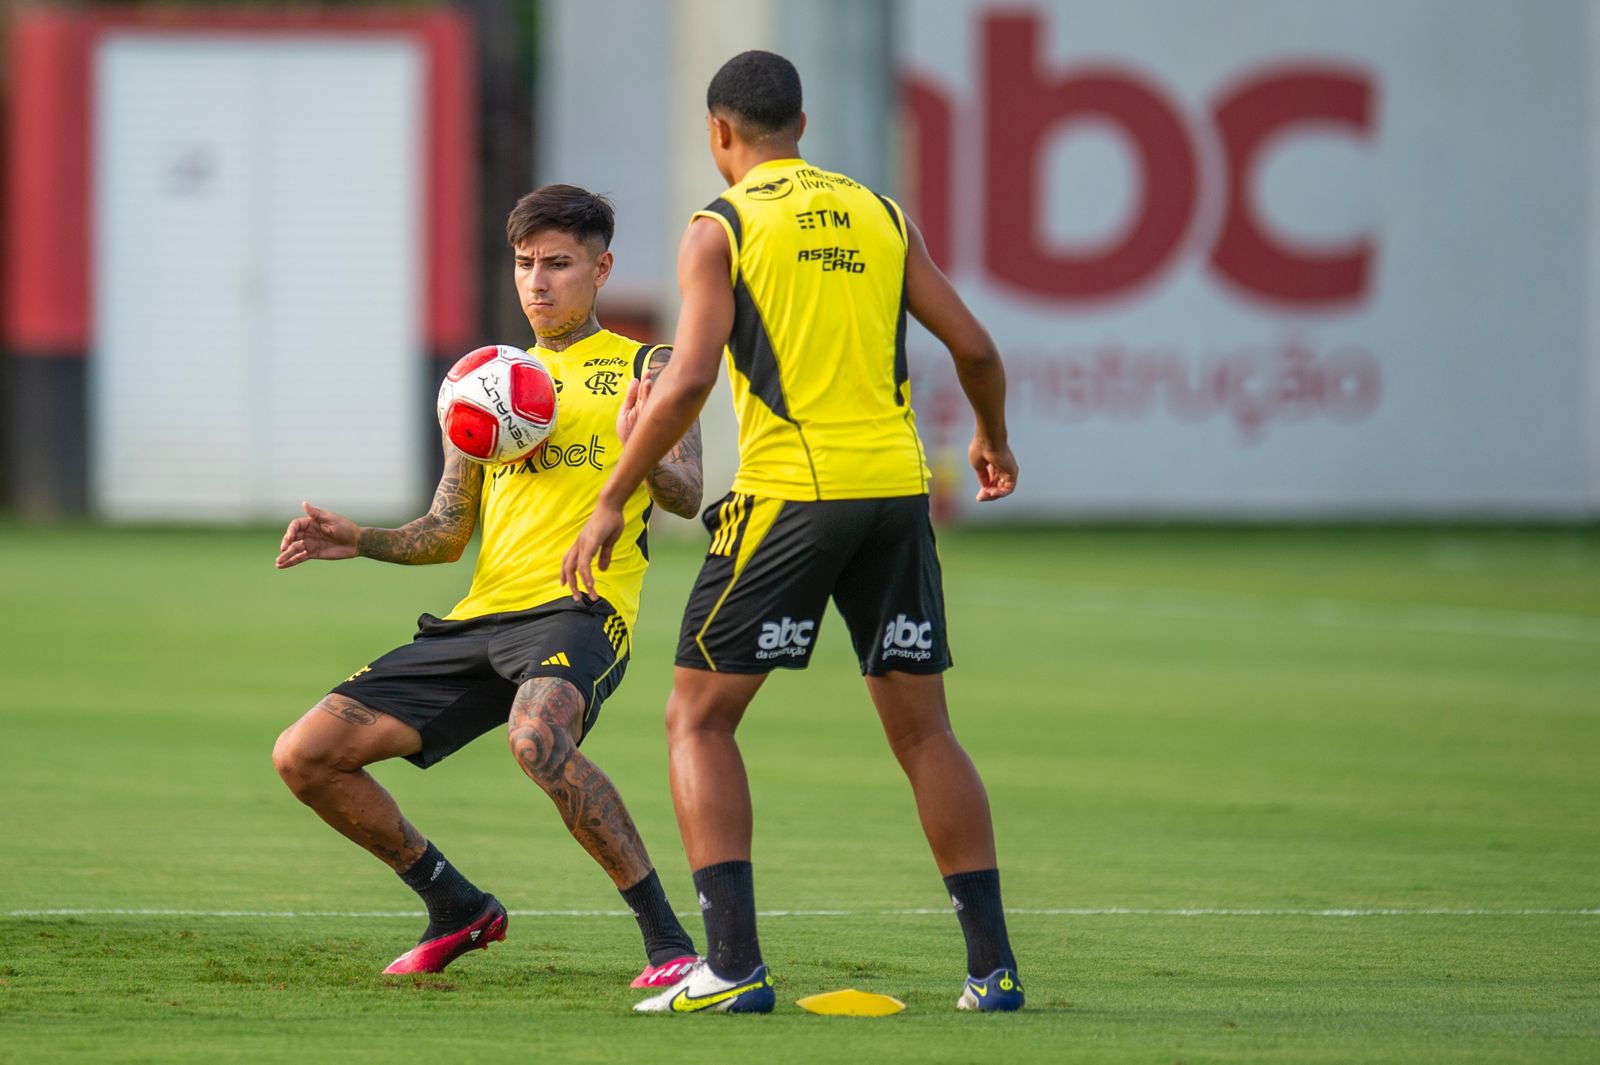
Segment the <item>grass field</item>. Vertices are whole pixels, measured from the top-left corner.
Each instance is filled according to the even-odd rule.
[[[1173,530],[947,534],[943,540],[957,667],[949,678],[958,729],[988,780],[1029,1009],[1006,1018],[956,1014],[962,948],[905,787],[878,733],[835,614],[810,674],[775,676],[740,733],[754,782],[758,898],[763,942],[781,1000],[772,1017],[679,1019],[630,1015],[638,936],[610,886],[492,736],[425,774],[399,763],[377,769],[414,821],[470,875],[513,908],[509,939],[431,979],[383,978],[378,970],[417,935],[416,899],[383,867],[329,831],[283,789],[267,758],[275,734],[335,682],[410,634],[416,613],[448,607],[467,581],[466,566],[405,569],[362,561],[272,570],[278,530],[194,531],[0,525],[3,740],[0,744],[0,1062],[194,1061],[375,1062],[1592,1062],[1600,1059],[1600,530]],[[670,810],[660,723],[676,617],[698,558],[694,545],[660,546],[628,678],[585,747],[620,784],[680,910],[694,899]],[[793,999],[843,985],[891,993],[909,1003],[905,1014],[874,1021],[810,1017]]]

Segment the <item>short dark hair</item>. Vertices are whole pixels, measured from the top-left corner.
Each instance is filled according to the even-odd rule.
[[[608,248],[614,234],[614,207],[606,197],[569,184],[550,184],[528,193],[519,199],[509,214],[506,225],[508,243],[514,248],[538,232],[545,230],[554,230],[566,233],[583,242],[598,240],[603,248]]]
[[[768,51],[752,50],[737,54],[720,68],[709,84],[707,94],[707,111],[732,115],[742,135],[764,135],[786,131],[798,124],[802,109],[802,92],[800,76],[794,65],[786,58]]]

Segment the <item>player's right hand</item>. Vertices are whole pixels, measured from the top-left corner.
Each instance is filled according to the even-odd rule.
[[[1008,496],[1014,491],[1019,471],[1018,463],[1008,445],[996,447],[976,435],[969,447],[969,462],[976,474],[979,482],[979,490],[976,496],[976,502],[988,502]]]
[[[308,502],[302,502],[305,516],[296,518],[289,523],[280,545],[280,552],[275,563],[276,568],[285,569],[311,559],[336,560],[356,557],[359,528],[353,521],[334,512],[315,507]]]

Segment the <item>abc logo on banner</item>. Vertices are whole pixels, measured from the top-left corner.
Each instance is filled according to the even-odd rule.
[[[1362,301],[1372,281],[1375,242],[1369,234],[1354,233],[1341,243],[1316,248],[1275,237],[1255,202],[1256,171],[1272,141],[1300,130],[1333,131],[1363,141],[1374,133],[1374,85],[1370,73],[1360,68],[1329,63],[1289,63],[1251,72],[1219,93],[1203,117],[1212,128],[1192,132],[1185,109],[1137,71],[1120,65],[1096,64],[1052,72],[1042,66],[1038,15],[1007,13],[983,17],[979,77],[984,117],[982,263],[991,276],[1014,290],[1060,302],[1097,303],[1129,295],[1155,279],[1182,249],[1203,198],[1220,197],[1222,223],[1205,256],[1213,276],[1244,295],[1282,307],[1332,310]],[[1070,252],[1046,247],[1039,221],[1041,150],[1062,126],[1089,122],[1109,124],[1131,145],[1140,196],[1131,221],[1117,237],[1094,249]],[[912,76],[902,84],[920,146],[915,193],[918,220],[932,257],[945,268],[951,265],[954,194],[952,176],[956,109],[938,87]],[[1213,136],[1224,156],[1216,188],[1206,188],[1198,143]]]

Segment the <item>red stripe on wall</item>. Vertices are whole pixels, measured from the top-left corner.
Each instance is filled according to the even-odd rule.
[[[421,28],[429,46],[428,149],[427,240],[428,247],[426,327],[428,345],[436,352],[463,350],[474,341],[476,314],[476,221],[473,209],[476,174],[476,95],[473,45],[467,22],[447,12],[428,17]]]
[[[88,43],[85,20],[68,14],[39,12],[13,22],[8,59],[10,81],[6,119],[3,276],[3,333],[6,347],[32,354],[80,355],[87,346],[89,330],[89,230]]]

